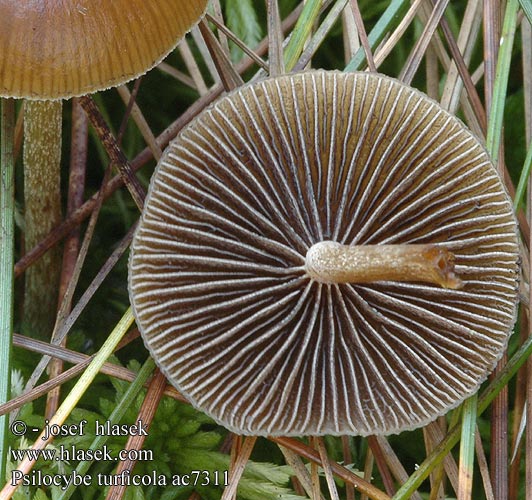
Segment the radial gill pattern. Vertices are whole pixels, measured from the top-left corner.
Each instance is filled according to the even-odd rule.
[[[205,11],[208,0],[159,0],[155,2],[143,0],[41,0],[37,1],[19,0],[0,0],[0,95],[6,97],[22,97],[40,99],[56,99],[82,95],[118,85],[134,78],[148,71],[173,49],[179,41]]]
[[[130,260],[130,291],[135,314],[146,344],[166,376],[192,403],[228,428],[238,433],[264,435],[385,434],[418,427],[434,419],[475,391],[501,355],[515,319],[518,272],[516,227],[510,202],[485,151],[464,125],[421,93],[385,76],[317,71],[279,77],[243,87],[224,98],[196,118],[168,148],[155,173]],[[334,284],[317,282],[305,272],[305,255],[312,245],[326,239],[349,245],[429,243],[444,247],[455,255],[455,270],[464,287],[455,291],[428,283],[383,281],[361,284]]]

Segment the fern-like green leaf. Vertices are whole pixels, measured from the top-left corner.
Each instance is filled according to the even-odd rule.
[[[248,46],[253,49],[262,38],[262,32],[252,0],[226,0],[225,9],[225,15],[228,28]],[[231,43],[231,56],[233,61],[237,62],[243,57],[243,52],[235,45]]]

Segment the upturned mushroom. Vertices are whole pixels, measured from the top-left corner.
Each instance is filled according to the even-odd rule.
[[[147,348],[172,384],[197,407],[234,432],[259,435],[390,434],[421,426],[450,410],[479,388],[503,352],[516,316],[519,265],[516,224],[509,198],[484,148],[461,122],[423,94],[383,75],[314,71],[268,79],[244,87],[224,97],[190,123],[168,147],[153,176],[146,204],[131,250],[129,287],[133,308]]]
[[[155,3],[140,0],[116,1],[42,0],[38,2],[23,0],[0,0],[0,96],[29,99],[25,105],[25,147],[24,151],[26,246],[31,249],[61,220],[60,175],[59,171],[61,148],[61,100],[94,92],[120,85],[148,71],[166,56],[205,11],[208,0],[161,0]],[[53,321],[57,298],[54,293],[57,288],[59,257],[51,258],[50,253],[26,272],[26,285],[25,318],[39,318],[30,321],[30,329],[42,329],[42,316],[48,316],[48,322]]]

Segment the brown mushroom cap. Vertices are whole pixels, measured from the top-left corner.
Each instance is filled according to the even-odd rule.
[[[159,0],[155,2],[143,0],[41,0],[37,2],[24,0],[0,0],[0,96],[45,99],[67,98],[94,92],[119,85],[148,71],[165,57],[205,11],[208,0]]]
[[[262,435],[389,434],[427,424],[475,391],[502,354],[515,320],[519,269],[516,225],[508,196],[483,147],[463,124],[421,93],[387,77],[378,74],[317,71],[279,77],[243,87],[224,98],[196,118],[167,149],[153,177],[143,216],[132,246],[130,262],[130,295],[137,320],[147,347],[170,381],[196,406],[236,433]],[[442,246],[454,254],[456,273],[463,282],[462,289],[448,289],[428,283],[388,281],[356,284],[324,284],[305,273],[305,257],[312,244],[328,240],[350,245],[427,244]]]

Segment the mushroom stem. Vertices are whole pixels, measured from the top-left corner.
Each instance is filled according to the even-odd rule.
[[[313,245],[307,252],[305,268],[309,277],[324,284],[355,283],[366,283],[378,281],[423,282],[436,284],[446,288],[457,289],[462,287],[463,283],[454,273],[454,255],[445,248],[432,244],[361,245],[348,246],[331,241],[323,241]]]
[[[26,101],[25,103],[24,118],[24,194],[25,216],[25,243],[27,250],[35,247],[61,220],[60,164],[61,148],[62,101]],[[53,326],[57,307],[59,275],[61,262],[60,249],[56,247],[51,249],[28,269],[26,273],[24,305],[24,319],[23,330],[41,338],[50,333]]]

